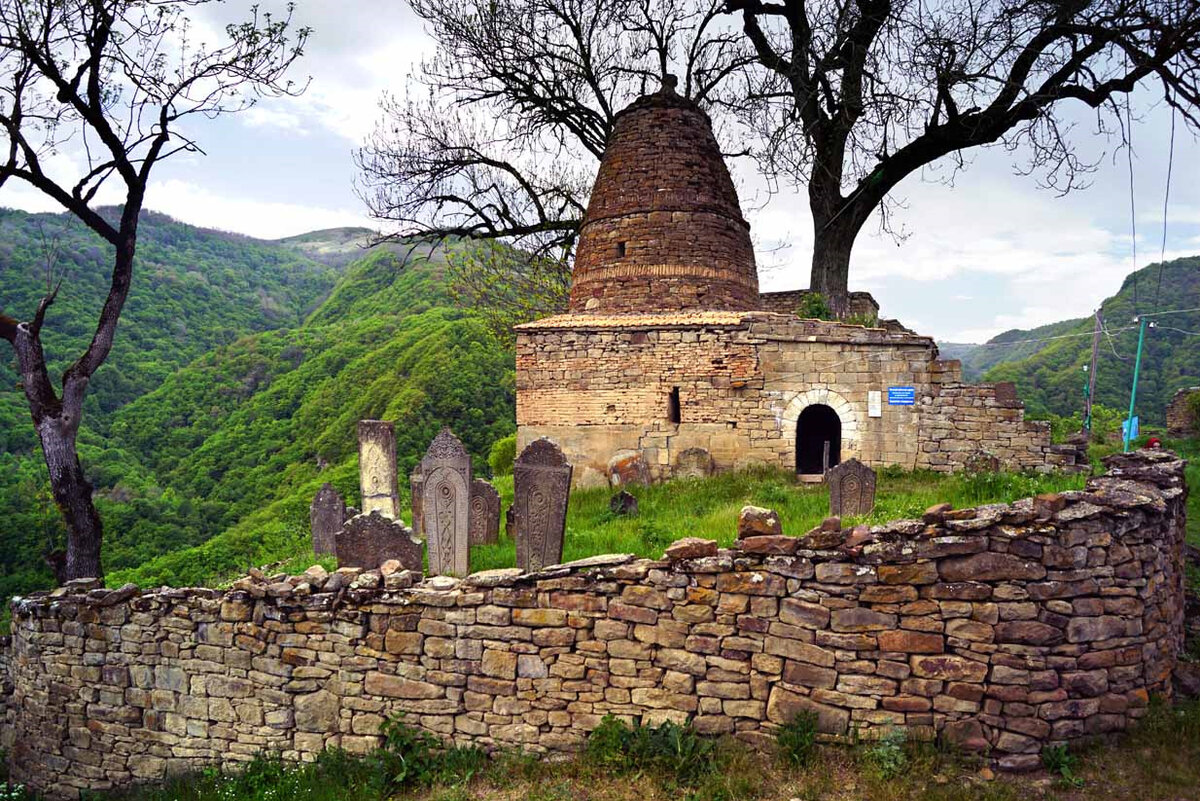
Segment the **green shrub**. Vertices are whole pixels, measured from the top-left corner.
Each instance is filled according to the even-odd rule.
[[[807,765],[815,752],[818,718],[815,712],[805,710],[800,712],[790,721],[781,726],[777,734],[777,746],[784,761],[795,766]]]
[[[685,785],[694,784],[717,766],[716,743],[701,736],[689,725],[680,725],[667,721],[656,727],[637,724],[631,727],[612,715],[606,715],[589,737],[585,753],[586,758],[599,766],[624,773],[631,772],[654,771],[664,774]]]
[[[891,729],[872,744],[865,749],[864,756],[868,767],[882,779],[890,779],[900,774],[908,764],[908,757],[904,747],[906,742],[906,732],[901,729]]]
[[[803,295],[795,313],[802,318],[809,319],[828,320],[833,314],[824,296],[818,292],[808,292]]]
[[[516,455],[516,435],[514,434],[497,440],[491,447],[488,459],[493,475],[499,476],[512,474]]]
[[[1075,755],[1070,752],[1066,744],[1054,746],[1046,746],[1041,753],[1041,762],[1047,771],[1058,776],[1063,784],[1074,787],[1082,786],[1083,780],[1073,773],[1077,763]]]
[[[445,748],[429,733],[404,724],[402,715],[385,721],[379,730],[383,738],[383,745],[374,751],[369,758],[375,765],[375,787],[384,798],[405,787],[428,786],[437,783],[457,784],[468,781],[487,764],[487,755],[481,749],[458,747]]]

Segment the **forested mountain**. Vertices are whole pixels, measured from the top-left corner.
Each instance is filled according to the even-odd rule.
[[[1147,266],[1127,277],[1118,293],[1102,302],[1106,331],[1102,337],[1097,375],[1097,401],[1115,409],[1128,409],[1138,334],[1133,318],[1140,313],[1154,320],[1156,325],[1147,331],[1138,392],[1138,412],[1144,422],[1163,424],[1166,405],[1177,388],[1200,385],[1200,256]],[[1086,366],[1090,360],[1094,320],[1090,318],[1064,321],[1028,331],[1007,331],[983,346],[941,345],[943,357],[964,359],[964,374],[984,381],[1014,381],[1030,413],[1040,415],[1051,413],[1065,415],[1081,409]],[[1007,345],[1002,343],[1062,336],[1044,342]]]
[[[196,229],[154,214],[142,222],[143,241],[156,244],[138,265],[132,297],[143,310],[167,302],[175,311],[163,318],[125,313],[109,365],[114,375],[135,374],[137,379],[118,384],[86,419],[79,446],[105,526],[104,561],[115,579],[131,576],[146,584],[192,582],[259,563],[307,538],[307,506],[317,487],[328,480],[357,502],[355,421],[369,416],[395,420],[401,469],[409,471],[441,423],[452,425],[482,466],[489,446],[515,428],[512,353],[497,345],[482,323],[453,307],[445,287],[443,252],[401,243],[365,249],[370,231],[338,228],[272,243]],[[25,591],[50,581],[40,556],[63,536],[7,353],[0,405],[15,412],[0,444],[0,595]],[[19,313],[39,289],[37,226],[65,228],[62,217],[4,212],[22,225],[24,239],[0,289],[5,307]],[[106,263],[99,252],[92,257],[88,281],[72,284],[72,301],[58,325],[84,336],[103,295]],[[188,338],[177,334],[208,319],[223,333]],[[154,373],[144,381],[139,360],[152,360]],[[150,345],[142,351],[120,343],[126,339]]]

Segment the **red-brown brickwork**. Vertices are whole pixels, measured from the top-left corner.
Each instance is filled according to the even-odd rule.
[[[749,227],[741,215],[737,195],[706,116],[696,105],[669,89],[641,98],[620,113],[599,171],[580,235],[570,302],[571,311],[601,313],[695,309],[755,309],[758,304],[758,284]]]

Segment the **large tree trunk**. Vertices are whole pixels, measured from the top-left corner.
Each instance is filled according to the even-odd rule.
[[[92,488],[84,473],[77,454],[76,445],[77,426],[60,416],[43,418],[36,426],[49,474],[53,496],[68,527],[68,544],[63,578],[67,580],[91,577],[102,578],[101,556],[102,524],[92,499]]]
[[[852,247],[862,224],[848,210],[844,215],[828,220],[821,220],[814,212],[814,241],[811,270],[810,289],[821,293],[836,318],[843,319],[849,315],[849,300],[848,277]]]

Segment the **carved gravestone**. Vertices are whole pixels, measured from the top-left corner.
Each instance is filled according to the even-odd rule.
[[[310,525],[314,554],[335,554],[335,537],[346,519],[346,506],[342,497],[329,483],[325,483],[316,493],[310,507]]]
[[[399,519],[399,496],[398,492],[394,428],[391,422],[372,420],[359,420],[358,426],[360,485],[362,500],[362,510],[365,515],[377,510],[387,517]]]
[[[505,510],[505,536],[510,539],[515,539],[515,507],[511,505]]]
[[[517,560],[518,567],[527,572],[537,571],[549,565],[561,563],[572,470],[559,447],[544,437],[532,443],[521,452],[514,465],[514,517]]]
[[[621,491],[610,498],[609,508],[611,513],[620,516],[636,516],[638,512],[638,503],[637,498],[627,491]]]
[[[500,514],[500,497],[498,491],[487,481],[480,479],[473,479],[471,485],[468,541],[470,545],[491,544],[498,542]]]
[[[392,559],[398,560],[404,569],[422,571],[422,544],[413,538],[411,529],[376,510],[368,514],[361,514],[348,520],[337,533],[335,539],[335,550],[339,567],[355,567],[371,570],[377,569],[385,562]]]
[[[420,465],[422,478],[420,515],[429,557],[430,574],[464,576],[469,573],[469,544],[468,540],[471,473],[470,457],[460,440],[447,428],[443,428],[434,439]]]
[[[830,469],[825,476],[830,490],[830,504],[831,516],[846,517],[869,514],[874,507],[876,491],[876,475],[873,470],[855,459],[851,459]]]
[[[713,457],[707,449],[697,447],[687,449],[681,452],[676,459],[673,474],[674,478],[704,478],[713,474],[715,468]]]
[[[415,536],[420,540],[424,540],[425,536],[423,524],[422,505],[424,482],[419,463],[410,474],[410,492],[412,511],[412,526]]]

